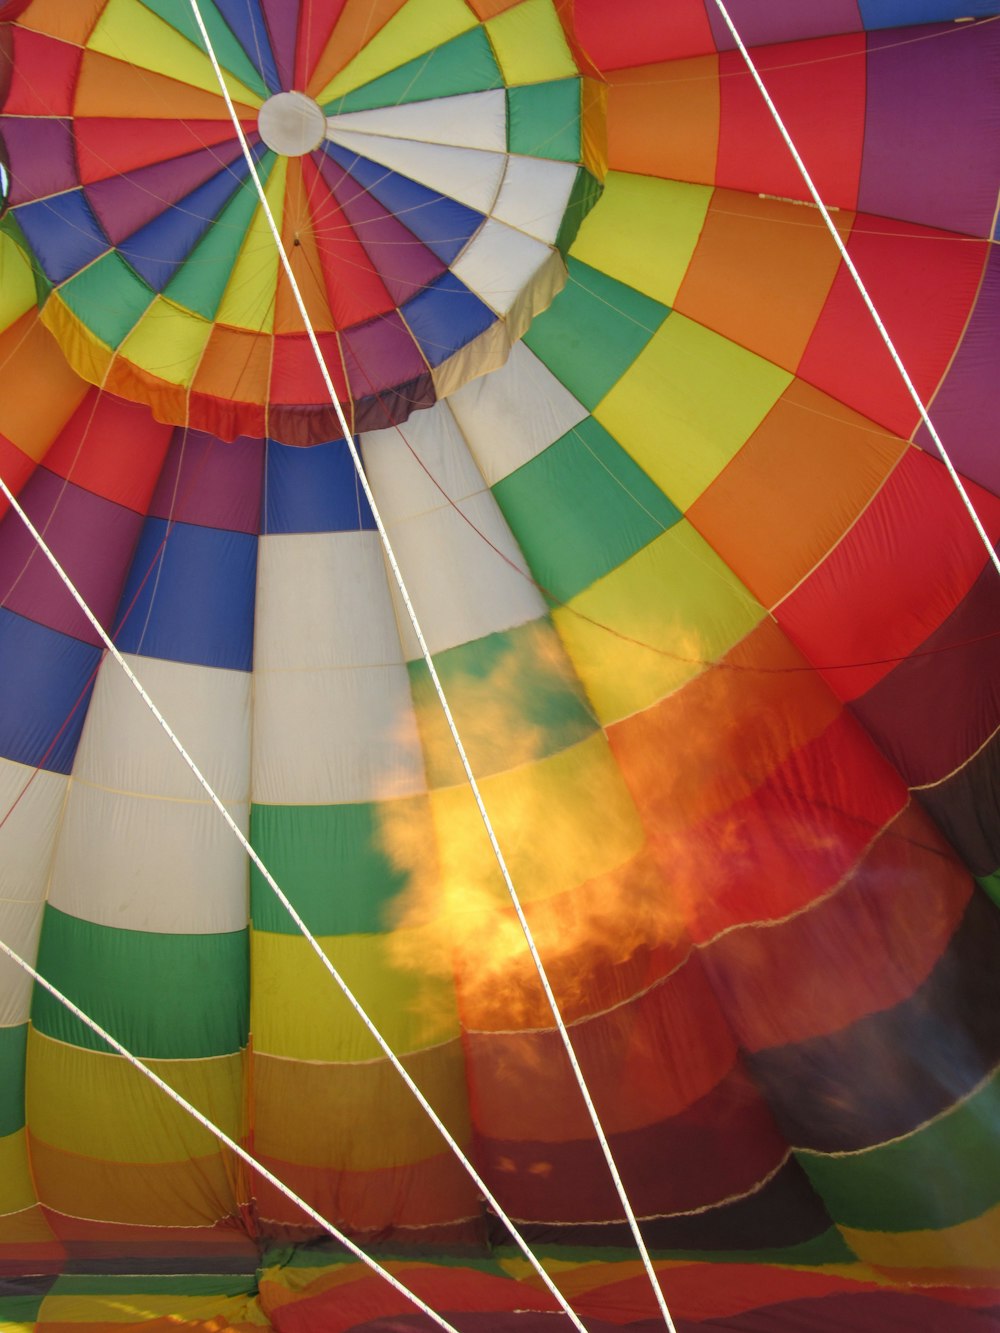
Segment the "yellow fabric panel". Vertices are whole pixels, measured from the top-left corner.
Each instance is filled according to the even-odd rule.
[[[0,1215],[15,1213],[31,1208],[37,1201],[26,1152],[25,1130],[21,1129],[12,1134],[0,1138]]]
[[[36,304],[36,291],[30,263],[22,250],[4,233],[0,233],[0,329],[6,329],[17,319]]]
[[[359,51],[358,55],[314,97],[323,106],[475,27],[477,19],[462,0],[409,0]]]
[[[290,1061],[257,1054],[254,1059],[255,1148],[261,1155],[325,1169],[365,1171],[405,1165],[440,1154],[445,1146],[437,1130],[387,1059],[348,1065]],[[463,1048],[457,1038],[431,1050],[406,1057],[407,1070],[458,1141],[466,1144],[471,1134]],[[359,1132],[359,1126],[377,1126],[377,1133]]]
[[[63,1333],[54,1326],[65,1325],[65,1333],[77,1330],[86,1333],[118,1324],[131,1328],[163,1320],[162,1328],[175,1328],[181,1333],[229,1333],[246,1326],[268,1329],[270,1325],[257,1306],[255,1297],[248,1295],[187,1295],[171,1292],[162,1294],[118,1293],[106,1296],[84,1294],[50,1295],[43,1298],[37,1318],[38,1326],[44,1328],[46,1333]],[[6,1333],[5,1326],[0,1322],[0,1330]]]
[[[88,41],[89,48],[117,59],[221,96],[218,80],[208,56],[150,10],[129,0],[109,0]],[[226,71],[223,71],[227,88],[234,100],[255,107],[262,105],[260,96]]]
[[[31,1028],[29,1033],[26,1117],[32,1135],[65,1152],[121,1163],[175,1163],[187,1158],[205,1157],[222,1150],[215,1137],[120,1056],[83,1049],[47,1038]],[[200,1060],[147,1061],[149,1067],[229,1135],[238,1139],[243,1132],[243,1058],[240,1054]],[[66,1095],[67,1087],[75,1090],[72,1098]]]
[[[273,332],[280,257],[263,208],[257,208],[230,276],[216,315],[216,322],[255,331]],[[279,155],[265,185],[265,193],[280,234],[283,217],[288,158]]]
[[[382,1058],[382,1053],[303,936],[252,931],[251,968],[254,979],[251,1020],[255,1051],[291,1059],[350,1062]],[[423,964],[427,949],[427,928],[396,931],[386,935],[361,934],[319,937],[320,944],[396,1054],[420,1050],[455,1038],[460,1032],[452,978],[428,975]]]
[[[603,181],[608,169],[608,149],[607,116],[608,99],[606,85],[593,78],[584,78],[582,82],[581,105],[581,133],[582,163],[596,178]]]
[[[686,509],[708,486],[753,433],[792,380],[792,375],[676,312],[666,320],[637,359],[596,408],[593,414],[681,511]]]
[[[582,224],[570,255],[666,304],[673,304],[700,235],[712,193],[709,187],[611,171],[605,179],[604,194]]]
[[[63,355],[63,360],[68,362],[77,375],[91,383],[106,387],[105,380],[113,360],[113,354],[110,348],[93,334],[64,303],[58,292],[53,292],[41,310],[41,320],[57,341]],[[54,356],[50,353],[47,360],[54,362]]]
[[[687,521],[682,521],[553,613],[555,623],[601,722],[606,725],[642,710],[701,672],[706,664],[740,641],[764,616],[764,610]]]
[[[30,311],[10,327],[0,332],[0,366],[3,370],[6,389],[0,396],[0,433],[31,459],[39,462],[86,394],[88,385],[73,372],[52,337],[35,312]]]
[[[940,1230],[926,1229],[897,1233],[866,1231],[843,1226],[839,1228],[848,1244],[862,1260],[884,1269],[890,1269],[895,1280],[903,1276],[917,1285],[949,1281],[949,1274],[964,1285],[970,1279],[969,1270],[983,1270],[991,1283],[995,1277],[997,1257],[1000,1252],[1000,1204],[975,1218]]]
[[[186,384],[191,378],[203,353],[212,325],[203,318],[184,310],[161,295],[156,297],[120,347],[120,357],[172,384]]]
[[[524,2],[487,21],[485,27],[505,81],[509,85],[519,85],[575,77],[578,71],[551,0],[524,0]]]

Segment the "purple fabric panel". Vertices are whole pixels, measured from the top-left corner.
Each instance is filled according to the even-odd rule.
[[[1000,724],[1000,600],[997,596],[997,574],[983,552],[984,568],[973,587],[947,620],[911,655],[851,705],[880,748],[911,787],[937,781],[961,766],[987,741]]]
[[[396,305],[401,305],[426,287],[445,271],[446,265],[394,216],[387,212],[379,202],[325,154],[317,154],[320,170]]]
[[[352,397],[358,399],[416,378],[427,372],[427,365],[398,311],[394,311],[384,316],[341,332],[341,339],[348,382]]]
[[[267,27],[282,89],[291,90],[293,86],[296,42],[300,4],[300,0],[261,0],[261,7]]]
[[[85,192],[92,208],[112,243],[117,245],[206,181],[217,175],[221,169],[238,159],[242,162],[242,154],[238,141],[223,144],[141,168],[127,174],[113,176],[87,186]],[[233,184],[234,190],[238,182],[235,177]]]
[[[76,188],[78,182],[70,121],[52,118],[3,117],[0,127],[8,152],[8,164],[11,178],[10,201],[13,206]]]
[[[862,31],[863,27],[856,0],[770,0],[764,5],[760,0],[728,0],[727,7],[734,24],[742,39],[748,46],[758,46]],[[717,48],[721,50],[735,49],[735,44],[713,0],[705,0],[705,6]]]
[[[104,626],[110,625],[143,521],[135,512],[67,482],[43,468],[37,469],[21,494],[21,502],[89,606]],[[22,523],[10,512],[0,527],[0,567],[4,572],[0,601],[3,606],[41,624],[91,644],[100,644],[99,638]]]
[[[868,41],[868,92],[865,135],[858,208],[862,211],[925,224],[980,237],[990,236],[1000,169],[1000,82],[995,75],[1000,59],[1000,25],[988,24],[963,27],[904,29],[870,34]]]
[[[151,500],[149,512],[151,516],[202,526],[242,532],[255,535],[259,533],[265,442],[242,436],[229,443],[202,432],[178,428],[173,435],[162,472]]]
[[[959,472],[1000,496],[1000,451],[997,447],[997,424],[1000,420],[1000,375],[996,364],[1000,341],[1000,251],[992,246],[988,253],[986,273],[972,314],[956,355],[931,406],[930,415],[941,438]],[[939,453],[922,426],[914,441],[937,459]]]

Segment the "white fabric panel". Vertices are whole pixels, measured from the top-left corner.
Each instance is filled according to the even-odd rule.
[[[378,533],[344,532],[262,537],[259,548],[255,648],[253,791],[256,802],[280,804],[323,804],[377,799],[423,791],[425,781],[406,669]]]
[[[446,196],[487,214],[492,210],[502,180],[506,158],[504,153],[437,145],[349,131],[338,130],[327,134],[330,140],[351,152],[386,166]]]
[[[548,244],[553,244],[560,229],[577,173],[577,167],[572,164],[511,154],[498,200],[493,211],[494,217]]]
[[[479,92],[329,116],[327,120],[327,138],[336,142],[338,135],[345,131],[504,153],[506,149],[506,95],[503,88]]]
[[[380,512],[386,524],[440,507],[446,498],[457,501],[484,491],[483,478],[466,446],[460,429],[446,402],[440,400],[433,407],[413,413],[402,426],[361,435],[362,453],[369,476],[375,471],[380,475],[399,466],[406,466],[406,487],[388,487],[379,497]],[[407,456],[401,465],[398,457],[401,439]],[[414,454],[420,462],[414,465]]]
[[[254,652],[255,672],[398,664],[404,660],[387,585],[380,537],[376,531],[266,535],[259,540]]]
[[[248,876],[245,852],[214,806],[207,800],[159,799],[96,786],[74,779],[69,795],[55,862],[49,898],[53,906],[76,917],[116,928],[172,933],[213,933],[243,929],[248,920]],[[227,801],[227,808],[243,831],[247,832],[248,804]]]
[[[459,478],[464,498],[453,504],[438,492],[436,507],[427,508],[430,492],[422,476],[420,439],[403,440],[397,433],[383,432],[372,450],[366,449],[366,468],[380,509],[395,516],[386,525],[430,652],[434,653],[544,616],[546,608],[526,569],[525,563],[491,493],[482,482],[477,494],[468,494],[468,463],[455,459],[443,467],[444,472]],[[449,449],[467,455],[466,447],[449,428],[431,436],[430,452],[440,460],[422,459],[429,470],[442,466],[440,456]],[[396,608],[404,649],[411,660],[421,655],[402,605]]]
[[[0,938],[31,965],[36,964],[44,901],[33,901],[0,901]],[[16,964],[0,953],[0,1027],[8,1027],[25,1022],[30,1014],[33,980]]]
[[[489,375],[469,382],[451,396],[447,403],[485,480],[492,485],[529,461],[587,417],[588,412],[523,342],[518,342],[512,348],[506,364]],[[415,414],[404,429],[408,430],[419,414]]]
[[[502,316],[507,314],[533,278],[551,258],[552,252],[548,245],[489,217],[452,266],[452,271],[492,309]]]
[[[316,670],[291,670],[257,673],[255,697],[254,800],[266,804],[331,804],[389,799],[427,790],[406,667],[398,665]]]
[[[36,961],[40,922],[69,781],[65,775],[39,770],[5,759],[0,759],[0,814],[8,816],[0,829],[0,937],[32,964]],[[23,971],[5,958],[0,956],[0,1027],[25,1022],[30,1005],[31,981]]]
[[[247,801],[249,784],[250,714],[251,677],[249,673],[147,657],[126,656],[127,661],[175,733],[223,801]],[[121,791],[188,801],[204,799],[202,790],[169,739],[116,663],[108,658],[100,669],[73,770],[75,779]]]

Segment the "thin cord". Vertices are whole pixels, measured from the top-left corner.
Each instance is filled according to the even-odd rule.
[[[426,641],[423,634],[374,495],[369,484],[354,438],[328,369],[249,148],[208,33],[197,0],[189,0],[237,134],[291,290],[295,298],[311,346],[381,538],[384,551],[433,684],[493,852],[524,936],[561,1040],[631,1230],[668,1332],[676,1333],[663,1293],[596,1109],[504,857]]]
[[[734,40],[750,73],[756,84],[813,200],[823,219],[887,350],[917,411],[952,479],[995,568],[1000,574],[1000,560],[965,487],[946,449],[878,311],[859,272],[852,259],[813,180],[732,19],[723,0],[714,1]]]
[[[25,972],[102,1040],[204,1127],[220,1142],[316,1222],[358,1259],[383,1279],[447,1333],[460,1333],[456,1329],[392,1274],[347,1237],[342,1231],[306,1202],[196,1107],[167,1083],[41,974],[1,938],[0,951]]]
[[[106,630],[82,596],[8,486],[0,475],[0,491],[5,497],[101,639],[104,645],[126,676],[239,842],[364,1025],[457,1158],[544,1284],[580,1333],[587,1331],[562,1294],[447,1127],[410,1075],[249,841],[141,683]]]

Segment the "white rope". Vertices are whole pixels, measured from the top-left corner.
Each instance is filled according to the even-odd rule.
[[[996,570],[1000,574],[1000,557],[995,550],[956,468],[953,463],[906,368],[857,268],[854,263],[811,176],[730,15],[723,0],[715,0],[718,9],[732,36],[753,79],[756,84],[813,200],[823,219],[887,350],[920,417],[945,465]]]
[[[649,1254],[604,1131],[504,857],[400,569],[390,539],[324,357],[258,173],[197,0],[189,0],[239,142],[322,377],[375,522],[395,582],[425,662],[502,877],[519,922],[568,1059],[669,1333],[676,1332]]]
[[[538,1276],[580,1333],[587,1331],[553,1280],[533,1253],[515,1225],[433,1107],[421,1091],[274,877],[159,709],[26,513],[1,475],[0,490],[5,497],[101,639],[105,647],[122,670],[243,848],[389,1061],[505,1227]]]
[[[352,1241],[332,1223],[293,1191],[224,1131],[166,1082],[64,994],[4,941],[0,938],[0,951],[25,972],[102,1040],[204,1127],[220,1142],[304,1212],[370,1269],[382,1278],[447,1333],[460,1333],[456,1329],[392,1274]]]

